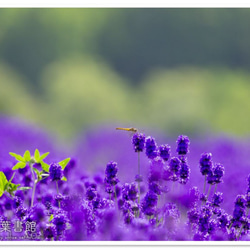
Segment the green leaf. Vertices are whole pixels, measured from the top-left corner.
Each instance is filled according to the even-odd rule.
[[[10,186],[11,191],[16,191],[17,190],[17,186],[18,187],[22,184],[16,184],[9,182],[8,183],[9,188]]]
[[[49,222],[53,220],[54,217],[53,214],[51,214],[49,220]]]
[[[14,170],[21,168],[25,168],[26,164],[25,162],[19,162],[11,169]]]
[[[9,154],[13,157],[18,161],[25,162],[25,159],[20,155],[10,152]]]
[[[8,184],[8,183],[7,179],[5,175],[1,170],[0,175],[0,198],[2,196],[5,190],[6,184]]]
[[[36,149],[34,154],[34,158],[37,163],[40,161],[40,153],[38,149]]]
[[[28,162],[32,159],[31,158],[30,151],[28,150],[26,150],[23,156],[23,157],[27,163]]]
[[[50,152],[46,152],[48,153],[44,153],[44,154],[40,156],[39,162],[41,162],[43,160],[48,156]]]
[[[62,180],[63,181],[67,181],[67,178],[66,177],[62,177],[61,181]]]
[[[50,166],[44,162],[42,161],[40,162],[42,166],[42,168],[45,172],[49,172],[49,168]]]
[[[21,187],[16,190],[28,190],[32,188],[30,187]]]
[[[62,168],[64,170],[70,160],[70,158],[67,158],[62,161],[58,163]]]
[[[13,192],[17,190],[17,189],[20,185],[21,184],[16,184],[9,182],[8,182],[5,188],[6,193],[7,192],[12,196],[14,196]]]

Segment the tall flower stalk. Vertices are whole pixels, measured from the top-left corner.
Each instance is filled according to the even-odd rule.
[[[143,152],[145,145],[145,135],[141,133],[135,133],[132,138],[132,142],[134,149],[134,151],[138,153],[138,174],[136,176],[135,180],[137,181],[138,185],[138,204],[140,204],[140,182],[142,181],[142,177],[140,171],[140,152]]]

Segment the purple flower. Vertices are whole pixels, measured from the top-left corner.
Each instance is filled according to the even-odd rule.
[[[15,208],[15,209],[22,205],[23,203],[23,201],[20,197],[16,196],[15,196],[13,200],[13,208]]]
[[[219,163],[216,163],[213,170],[215,180],[214,181],[215,183],[219,183],[221,182],[221,178],[223,177],[225,171],[223,165]]]
[[[213,219],[209,221],[208,232],[210,234],[214,234],[216,232],[217,226],[218,225],[216,221],[216,220]]]
[[[216,176],[214,174],[213,168],[209,173],[208,171],[207,178],[207,183],[210,184],[215,184],[216,182]]]
[[[132,143],[134,147],[135,152],[142,152],[144,150],[145,144],[145,135],[141,133],[135,133],[132,138]]]
[[[202,193],[201,195],[200,193],[200,201],[202,201],[206,202],[208,197],[206,197],[208,196]]]
[[[142,210],[145,215],[151,216],[155,214],[156,212],[156,207],[153,207],[147,206],[144,204],[143,203]]]
[[[176,152],[180,155],[186,155],[189,151],[189,147],[190,141],[188,137],[189,136],[181,135],[180,135],[177,140],[177,147]]]
[[[199,211],[195,208],[192,209],[187,212],[188,220],[189,218],[189,223],[198,223],[199,219]]]
[[[228,235],[228,240],[231,241],[236,241],[237,239],[238,232],[235,228],[231,228],[231,231]]]
[[[26,177],[25,175],[22,181],[24,186],[31,186],[31,184],[32,180],[30,176],[26,175]]]
[[[113,192],[113,190],[111,186],[109,185],[108,184],[105,188],[105,192],[109,193],[107,194],[112,194]]]
[[[129,212],[127,212],[124,216],[124,223],[127,224],[131,224],[131,223],[135,217],[133,213]]]
[[[230,219],[229,221],[229,215],[226,213],[223,214],[218,217],[218,224],[220,228],[225,229],[228,227]]]
[[[11,210],[12,208],[12,206],[13,204],[11,199],[7,198],[4,203],[4,206],[6,210]]]
[[[159,146],[159,153],[160,157],[165,161],[169,161],[168,160],[170,156],[170,151],[171,147],[167,144]]]
[[[20,219],[22,219],[26,216],[28,211],[27,208],[23,207],[24,206],[19,206],[16,210],[15,212],[17,217]]]
[[[246,199],[246,207],[249,208],[250,208],[250,193],[247,193],[245,197]]]
[[[117,163],[112,161],[111,161],[107,164],[105,173],[107,178],[110,179],[115,178],[117,174],[118,170]]]
[[[149,159],[153,159],[157,157],[158,155],[158,151],[156,143],[154,138],[150,136],[149,135],[146,139],[146,154]]]
[[[190,174],[190,169],[186,162],[182,162],[180,168],[179,173],[180,183],[185,184],[188,182]]]
[[[52,181],[56,181],[61,180],[61,179],[63,176],[63,172],[62,168],[59,164],[55,163],[52,163],[50,166],[49,171],[50,177]]]
[[[64,206],[64,202],[66,198],[67,197],[63,195],[59,193],[60,194],[56,194],[54,197],[54,202],[53,202],[55,207],[59,208],[57,207],[59,207],[59,202],[61,206]]]
[[[132,184],[125,183],[122,188],[122,196],[124,200],[131,200],[133,201],[137,199],[138,197],[138,191],[137,187],[135,183],[130,183]]]
[[[239,221],[244,215],[245,217],[245,210],[244,208],[239,206],[235,206],[233,213],[233,216],[234,220]]]
[[[20,168],[18,169],[18,173],[24,175],[26,174],[29,168],[27,167],[29,166],[27,163],[26,167],[22,168]]]
[[[170,171],[176,175],[179,175],[179,171],[181,166],[181,162],[179,158],[177,157],[173,157],[170,159],[169,168],[170,166]]]
[[[158,183],[156,182],[150,182],[149,185],[149,191],[151,191],[158,195],[162,194],[161,193],[161,189]]]
[[[120,182],[120,180],[119,179],[115,177],[116,178],[109,178],[105,177],[104,182],[109,185],[111,186],[115,186],[116,184]]]
[[[101,202],[100,197],[96,196],[98,197],[95,197],[92,201],[93,208],[96,209],[100,207],[100,200]]]
[[[207,216],[205,216],[202,214],[199,219],[198,221],[199,231],[203,233],[208,233],[209,227],[209,217]]]
[[[120,180],[116,177],[118,170],[117,163],[112,161],[111,161],[107,164],[106,168],[106,172],[105,170],[106,178],[105,176],[104,182],[109,186],[115,186],[119,181]]]
[[[53,199],[53,195],[50,193],[46,193],[42,198],[42,203],[47,207],[45,208],[50,209]]]
[[[246,204],[246,199],[244,195],[237,195],[236,199],[235,200],[235,206],[238,207],[245,208]]]
[[[205,216],[206,217],[210,218],[212,215],[211,207],[208,205],[204,205],[206,206],[202,206],[200,210],[201,211],[201,215]]]
[[[96,197],[97,193],[96,189],[95,189],[91,187],[89,187],[86,192],[86,195],[87,199],[91,201],[92,200]]]
[[[222,195],[224,195],[220,192],[217,192],[213,195],[212,200],[212,205],[217,207],[221,206],[219,205],[223,202],[223,198]]]
[[[157,205],[158,198],[156,194],[154,192],[150,191],[149,191],[144,198],[143,203],[143,207],[153,207]]]
[[[207,175],[211,172],[212,166],[212,154],[210,153],[204,153],[201,155],[200,162],[200,170],[202,174],[203,175]]]
[[[62,234],[63,232],[66,228],[66,224],[68,221],[68,220],[65,214],[62,210],[58,210],[56,214],[55,213],[52,221],[52,223],[55,225],[57,232],[58,235]]]
[[[43,204],[39,203],[35,204],[32,208],[30,212],[29,218],[33,221],[36,221],[34,222],[38,223],[44,220],[46,216],[45,212],[46,210],[45,206]]]
[[[56,226],[52,224],[48,224],[44,230],[44,238],[48,240],[52,240],[51,239],[56,237],[57,232],[56,230]]]

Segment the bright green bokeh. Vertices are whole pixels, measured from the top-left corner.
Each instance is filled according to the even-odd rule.
[[[198,134],[212,131],[240,135],[249,135],[250,118],[248,114],[250,108],[249,89],[250,75],[244,72],[221,69],[208,70],[197,68],[182,68],[171,70],[157,70],[149,73],[139,88],[133,88],[102,61],[88,57],[76,57],[68,60],[61,61],[50,64],[43,72],[41,80],[43,88],[40,95],[35,94],[22,77],[3,64],[0,65],[1,80],[0,105],[1,113],[17,116],[35,123],[65,137],[69,137],[75,135],[84,129],[97,125],[103,124],[131,126],[147,128],[161,129],[173,134],[183,133]]]

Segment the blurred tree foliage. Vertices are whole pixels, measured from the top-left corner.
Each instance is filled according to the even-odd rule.
[[[186,65],[212,66],[217,65],[225,65],[232,68],[242,67],[248,70],[250,65],[250,52],[249,48],[250,38],[249,28],[250,18],[250,9],[131,9],[120,11],[118,18],[118,24],[112,20],[101,30],[99,51],[118,71],[134,80],[140,80],[145,74],[149,70],[156,67],[166,67],[171,68]]]
[[[0,58],[26,76],[32,84],[38,84],[40,75],[46,65],[51,62],[66,58],[73,55],[82,54],[101,55],[111,66],[125,77],[130,79],[133,84],[139,83],[150,69],[159,67],[170,68],[187,65],[211,66],[215,65],[249,69],[250,65],[250,52],[249,48],[250,40],[249,24],[250,20],[250,9],[167,9],[0,9]]]
[[[0,57],[6,62],[22,74],[26,76],[33,85],[37,85],[39,82],[40,75],[44,68],[51,62],[63,59],[69,56],[81,53],[93,53],[96,49],[96,37],[105,23],[105,21],[109,16],[109,10],[93,9],[0,9]]]
[[[103,61],[89,58],[74,57],[67,60],[52,63],[44,71],[42,77],[43,95],[36,95],[24,79],[4,65],[0,65],[1,80],[0,85],[0,109],[2,113],[14,115],[36,123],[64,137],[70,137],[76,135],[84,129],[92,127],[98,124],[115,126],[134,126],[144,130],[150,128],[164,130],[169,134],[176,136],[181,133],[197,135],[211,131],[242,135],[248,135],[250,119],[249,115],[250,103],[250,91],[249,86],[250,74],[242,71],[233,71],[226,69],[207,70],[200,68],[181,68],[170,70],[158,70],[152,71],[138,88],[131,87]]]

